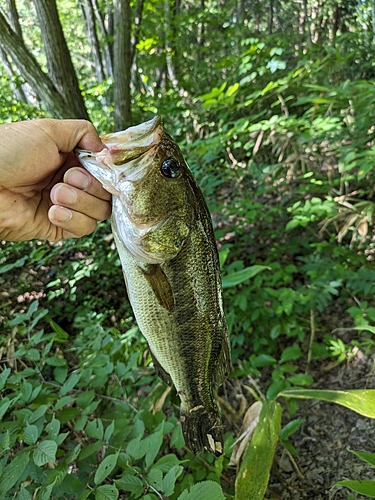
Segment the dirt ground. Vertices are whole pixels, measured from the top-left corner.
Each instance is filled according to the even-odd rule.
[[[375,453],[375,420],[363,417],[348,409],[334,404],[312,400],[299,400],[297,414],[292,418],[304,418],[305,421],[298,431],[290,437],[290,441],[298,451],[299,457],[291,459],[286,450],[279,445],[272,472],[266,498],[282,500],[300,500],[304,499],[325,500],[345,500],[352,498],[359,500],[367,498],[342,487],[331,488],[336,482],[344,479],[375,480],[375,469],[352,454],[347,449]],[[312,387],[318,389],[356,389],[375,388],[375,355],[365,357],[360,351],[351,362],[328,371],[322,366],[316,368],[322,373],[314,373],[315,382]],[[284,424],[289,421],[285,411],[285,420]]]

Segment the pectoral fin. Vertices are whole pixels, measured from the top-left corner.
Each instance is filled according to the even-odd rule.
[[[151,287],[160,305],[170,312],[174,311],[175,303],[172,290],[168,279],[165,274],[161,268],[159,264],[150,264],[141,268],[144,275]]]

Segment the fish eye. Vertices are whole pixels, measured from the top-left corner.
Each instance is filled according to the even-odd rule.
[[[167,158],[169,159],[164,160],[160,168],[160,170],[163,176],[167,178],[174,179],[179,177],[181,173],[181,168],[180,163],[176,160],[172,158]]]

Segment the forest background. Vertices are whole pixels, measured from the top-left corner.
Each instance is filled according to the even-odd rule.
[[[272,401],[287,391],[325,388],[330,372],[351,382],[345,389],[370,387],[375,348],[374,255],[375,65],[375,4],[373,0],[267,0],[112,0],[0,0],[0,119],[1,123],[48,116],[60,118],[89,118],[102,134],[161,115],[166,129],[178,142],[205,195],[213,219],[222,268],[226,315],[231,337],[234,372],[218,394],[226,432],[224,456],[216,460],[206,452],[195,458],[185,446],[178,421],[178,397],[156,377],[147,346],[137,327],[128,302],[109,223],[101,223],[92,236],[52,244],[42,241],[0,244],[0,393],[0,498],[39,499],[194,499],[251,498],[235,493],[236,467],[228,464],[246,410],[256,399]],[[280,400],[284,410],[281,430],[273,440],[292,465],[273,472],[266,498],[351,498],[346,488],[329,489],[343,477],[321,473],[323,481],[306,481],[306,470],[299,470],[298,462],[308,428],[300,404],[290,396]],[[374,451],[374,430],[366,427],[368,441],[359,452]],[[374,485],[363,491],[348,483],[358,493],[375,495]],[[370,456],[353,456],[353,460],[365,459],[368,467],[375,462]],[[318,418],[324,419],[332,407],[327,402]]]

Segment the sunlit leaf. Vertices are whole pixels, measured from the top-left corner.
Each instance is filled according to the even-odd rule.
[[[372,498],[375,498],[375,481],[367,480],[343,480],[338,482],[333,486],[344,486],[359,494]]]
[[[316,399],[339,404],[352,410],[366,417],[375,418],[375,390],[371,389],[365,390],[349,390],[345,391],[339,390],[324,390],[288,388],[279,393],[279,396],[290,397],[304,399]]]
[[[42,466],[49,462],[54,462],[56,457],[57,445],[55,441],[50,440],[46,440],[39,443],[37,447],[34,451],[33,456],[34,461],[37,466]]]
[[[225,498],[222,489],[218,483],[209,480],[198,483],[183,491],[181,495],[178,498],[178,500],[225,500]]]
[[[222,277],[222,287],[227,288],[232,287],[244,282],[260,273],[261,272],[267,269],[272,269],[267,266],[257,265],[253,265],[255,266],[248,267],[240,271],[229,274]]]
[[[266,491],[274,455],[278,441],[281,427],[281,419],[282,409],[280,404],[276,401],[264,401],[261,413],[250,444],[244,458],[236,479],[235,496],[235,500],[262,500]]]

